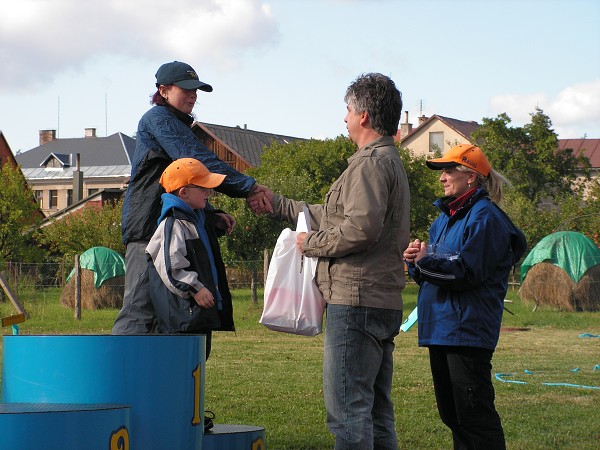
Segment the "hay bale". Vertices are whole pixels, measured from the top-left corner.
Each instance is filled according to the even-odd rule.
[[[563,269],[551,263],[541,262],[530,268],[519,290],[519,296],[525,302],[534,303],[536,306],[541,305],[545,305],[565,311],[575,311],[574,307],[573,290],[575,283]]]
[[[573,298],[575,311],[600,311],[600,264],[587,270],[585,274],[573,288]]]
[[[98,289],[94,285],[94,272],[86,269],[81,269],[81,308],[91,310],[107,308],[122,308],[124,290],[124,276],[118,276],[108,279]],[[75,276],[73,276],[65,286],[61,294],[60,299],[61,303],[71,308],[75,308]]]

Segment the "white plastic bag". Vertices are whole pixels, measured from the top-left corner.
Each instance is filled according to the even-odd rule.
[[[296,236],[298,232],[309,231],[308,209],[299,214],[296,232],[288,228],[283,230],[277,241],[269,267],[264,293],[264,305],[260,323],[272,330],[289,333],[310,336],[315,336],[321,332],[325,302],[314,280],[318,257],[304,257],[296,245]]]

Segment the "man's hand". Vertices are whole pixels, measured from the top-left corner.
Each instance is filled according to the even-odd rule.
[[[259,214],[269,213],[273,213],[273,210],[271,202],[273,193],[269,188],[263,185],[255,184],[252,189],[247,199],[247,204],[254,213]]]
[[[307,236],[307,233],[305,232],[298,232],[296,236],[296,244],[299,250],[302,251],[302,245],[305,240]]]

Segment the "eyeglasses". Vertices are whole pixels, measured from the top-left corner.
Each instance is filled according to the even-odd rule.
[[[214,192],[212,188],[207,188],[195,185],[188,185],[186,186],[182,186],[185,187],[187,189],[199,189],[209,193],[210,193]]]

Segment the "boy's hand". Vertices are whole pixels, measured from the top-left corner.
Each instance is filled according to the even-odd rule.
[[[206,288],[204,287],[194,295],[194,299],[199,306],[203,308],[211,308],[214,304],[214,298],[211,292]]]
[[[234,217],[226,213],[217,213],[219,220],[216,225],[220,229],[224,231],[228,236],[232,232],[236,224],[236,221]]]

